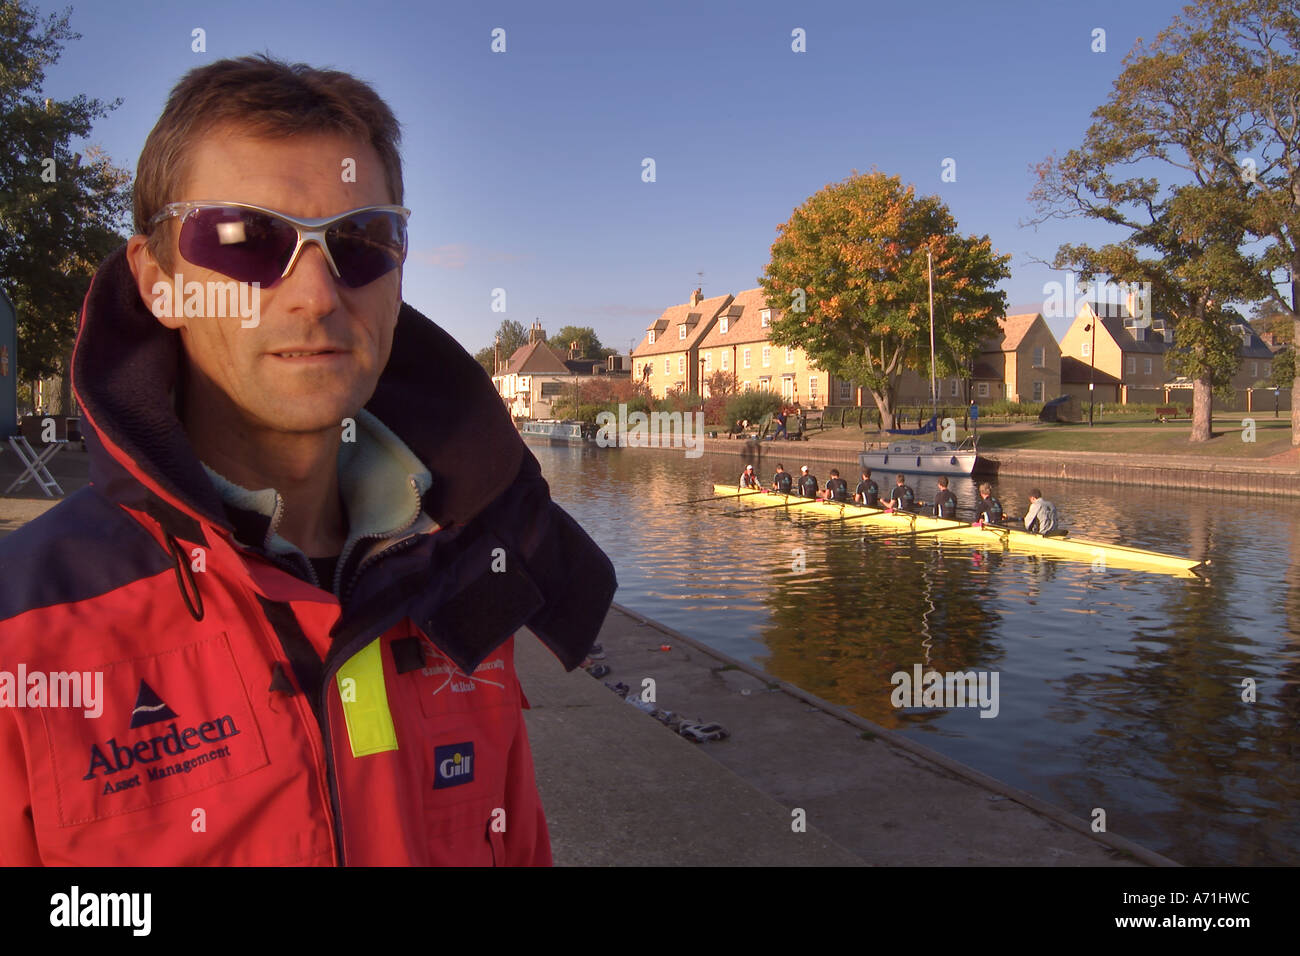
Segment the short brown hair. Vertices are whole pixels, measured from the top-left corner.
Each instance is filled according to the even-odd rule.
[[[938,478],[937,482],[940,487],[947,488],[949,484],[948,477],[942,476]]]
[[[979,493],[985,495],[991,495],[992,491],[992,485],[986,482],[980,484],[978,488]]]
[[[133,201],[134,228],[138,234],[149,234],[149,220],[167,203],[178,200],[177,192],[188,174],[187,147],[219,126],[230,125],[250,134],[274,138],[313,133],[335,133],[353,136],[373,146],[381,161],[393,204],[403,202],[402,164],[399,150],[400,125],[389,107],[370,85],[344,72],[317,69],[301,63],[289,64],[263,54],[222,60],[188,71],[172,90],[162,114],[147,139],[138,162]],[[150,234],[148,249],[163,266],[163,229]]]
[[[1029,490],[1029,497],[1037,499],[1041,498],[1042,496],[1041,490],[1037,487],[1034,487]]]

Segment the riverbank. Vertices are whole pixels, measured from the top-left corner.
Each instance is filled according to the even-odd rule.
[[[1300,453],[1294,451],[1266,459],[1244,459],[1089,451],[1081,452],[992,448],[979,454],[976,476],[1039,478],[1046,480],[1074,480],[1104,483],[1268,495],[1300,496]],[[846,477],[856,477],[858,444],[823,440],[761,442],[706,438],[702,440],[702,453],[736,458],[738,475],[744,464],[753,464],[765,480],[778,462],[795,471],[800,465],[813,463],[838,466]],[[655,451],[681,455],[681,448],[660,448]],[[905,458],[896,466],[906,472]]]
[[[616,604],[599,636],[611,672],[597,681],[581,671],[567,674],[539,642],[521,636],[516,645],[521,681],[533,706],[527,717],[542,795],[550,822],[557,864],[744,865],[863,862],[883,866],[936,865],[1076,866],[1173,865],[1171,861],[1116,834],[1093,833],[1085,821]],[[725,726],[729,738],[693,745],[604,686],[623,681],[637,694],[653,679],[657,708]],[[803,811],[809,832],[791,830],[799,811]]]

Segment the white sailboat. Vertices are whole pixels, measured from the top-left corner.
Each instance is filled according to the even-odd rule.
[[[860,467],[874,470],[892,470],[909,473],[969,476],[975,471],[977,455],[976,442],[971,438],[958,443],[924,440],[918,436],[879,442],[864,443],[864,449],[859,455]],[[929,285],[929,299],[932,413],[931,425],[937,425],[937,388],[935,358],[932,263],[931,253],[927,252],[927,266]]]

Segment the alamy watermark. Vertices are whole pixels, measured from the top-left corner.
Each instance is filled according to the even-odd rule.
[[[161,281],[154,283],[151,291],[155,297],[151,309],[156,318],[205,317],[212,318],[241,317],[241,328],[256,328],[260,323],[260,282],[246,283],[234,281],[183,282],[181,274],[175,274],[171,283]]]
[[[595,443],[601,447],[683,448],[688,459],[703,456],[704,412],[628,412],[626,403],[620,403],[618,414],[605,410],[597,414],[596,423],[599,427]]]
[[[1098,284],[1079,283],[1074,273],[1066,273],[1066,282],[1050,281],[1043,285],[1044,296],[1042,313],[1045,319],[1060,318],[1074,318],[1083,304],[1089,303],[1101,317],[1132,317],[1138,327],[1150,326],[1152,317],[1151,304],[1152,290],[1150,282],[1114,282],[1106,280]]]
[[[940,672],[932,670],[922,673],[922,664],[915,664],[911,673],[899,671],[892,675],[890,681],[895,687],[891,694],[891,703],[896,708],[953,708],[976,707],[980,709],[980,718],[996,718],[1000,712],[999,691],[999,672],[993,671]]]
[[[103,672],[78,671],[60,672],[28,671],[25,663],[19,663],[16,673],[0,669],[0,707],[23,708],[57,707],[62,708],[82,708],[86,718],[99,718],[103,710]]]

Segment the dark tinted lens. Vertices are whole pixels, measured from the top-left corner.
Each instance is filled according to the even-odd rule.
[[[382,211],[370,211],[356,214],[331,226],[327,232],[327,243],[344,285],[355,289],[376,280],[399,266],[404,259],[406,244],[406,221],[397,213]]]
[[[278,281],[296,245],[297,233],[290,225],[255,211],[220,207],[197,209],[186,216],[180,233],[179,251],[186,260],[244,282],[258,282],[268,287]]]

